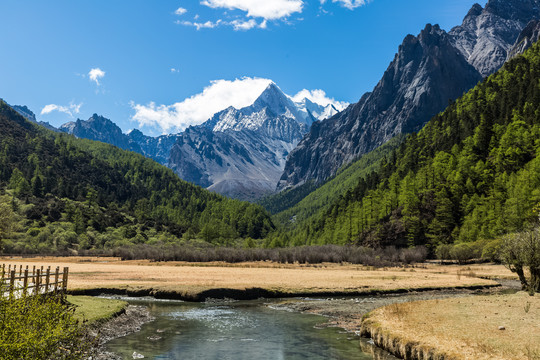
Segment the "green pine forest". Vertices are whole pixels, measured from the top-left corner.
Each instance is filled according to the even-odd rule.
[[[267,212],[260,206],[225,198],[179,179],[172,171],[140,155],[102,143],[79,139],[63,134],[57,134],[27,121],[2,101],[0,107],[0,242],[5,253],[72,253],[82,250],[103,249],[141,243],[166,243],[198,240],[224,246],[238,238],[264,238],[274,227]]]
[[[355,179],[355,184],[315,215],[311,214],[309,208],[297,206],[298,214],[286,210],[274,216],[282,231],[274,235],[274,243],[286,245],[317,244],[355,244],[374,247],[394,246],[407,247],[426,245],[433,250],[442,245],[482,242],[486,244],[504,234],[522,231],[537,220],[540,200],[540,44],[536,44],[523,55],[510,61],[498,72],[488,78],[451,105],[442,113],[436,116],[418,133],[409,135],[399,147],[385,155],[377,168]],[[308,196],[325,199],[332,190],[323,186]],[[291,228],[290,223],[293,218],[310,220]]]
[[[312,245],[359,245],[377,248],[390,246],[407,247],[426,245],[432,254],[447,244],[491,244],[505,234],[523,230],[537,220],[540,198],[540,44],[536,44],[523,55],[514,59],[436,116],[419,133],[399,137],[348,165],[323,184],[310,183],[263,199],[259,205],[228,199],[181,180],[170,170],[140,155],[105,144],[55,133],[27,121],[4,103],[0,101],[0,247],[5,253],[78,253],[82,251],[97,251],[142,244],[159,245],[163,244],[241,247],[278,247]]]

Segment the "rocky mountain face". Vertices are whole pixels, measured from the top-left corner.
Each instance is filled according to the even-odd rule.
[[[105,117],[95,114],[87,120],[83,120],[79,119],[73,122],[69,122],[60,126],[61,131],[74,135],[77,137],[108,143],[126,150],[132,150],[130,146],[129,139],[115,123]]]
[[[536,42],[540,40],[540,20],[532,20],[526,27],[522,32],[516,41],[514,45],[508,54],[508,60],[525,52],[529,48]]]
[[[252,105],[241,109],[229,108],[214,115],[212,119],[199,126],[189,128],[179,136],[178,140],[171,150],[169,165],[181,178],[228,196],[245,200],[254,200],[274,191],[284,168],[287,155],[294,148],[316,119],[312,112],[316,109],[319,115],[324,114],[325,108],[314,104],[311,109],[297,105],[274,84],[270,84],[267,88]]]
[[[540,18],[540,0],[490,0],[484,8],[476,3],[465,17],[462,25],[454,28],[448,33],[436,26],[429,25],[417,36],[408,35],[404,40],[394,59],[373,91],[366,94],[354,105],[324,121],[314,123],[310,131],[290,154],[278,186],[279,190],[302,184],[309,180],[320,182],[335,174],[340,167],[383,144],[396,134],[418,131],[433,116],[446,108],[449,102],[457,98],[483,78],[499,69],[504,63],[517,38],[531,19]]]
[[[449,32],[454,45],[473,66],[485,77],[497,71],[505,62],[511,49],[520,33],[531,20],[540,18],[540,1],[536,0],[490,0],[483,9],[478,3],[474,5],[465,18],[462,25],[454,28]]]
[[[168,165],[169,156],[169,152],[176,140],[176,135],[166,135],[158,137],[153,137],[147,136],[138,130],[134,130],[128,134],[124,134],[120,128],[113,122],[105,117],[95,114],[87,120],[78,120],[74,122],[69,122],[60,126],[59,130],[77,137],[107,143],[118,147],[122,149],[136,152],[146,156],[164,165]]]

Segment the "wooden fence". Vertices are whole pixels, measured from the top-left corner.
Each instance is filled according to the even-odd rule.
[[[23,269],[23,265],[8,265],[2,264],[0,267],[0,292],[10,294],[10,297],[17,293],[17,296],[31,294],[65,293],[67,288],[69,268],[64,266],[62,273],[59,266],[53,272],[50,266],[44,269],[43,265],[37,269],[35,265],[31,270],[28,265]]]

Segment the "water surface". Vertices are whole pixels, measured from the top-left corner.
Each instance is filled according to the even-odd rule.
[[[128,359],[134,359],[134,352],[143,355],[145,359],[239,359],[288,359],[292,360],[301,359],[315,360],[320,359],[374,359],[373,355],[363,352],[361,348],[372,351],[365,341],[340,329],[332,328],[321,328],[317,325],[325,323],[326,319],[322,317],[272,309],[261,301],[197,304],[182,302],[147,301],[142,303],[148,306],[156,320],[143,326],[142,331],[111,341],[107,346],[108,350]],[[141,305],[141,301],[129,301]]]

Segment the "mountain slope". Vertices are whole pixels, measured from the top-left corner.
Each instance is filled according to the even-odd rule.
[[[417,38],[410,35],[406,37],[395,58],[372,93],[365,94],[357,103],[329,119],[313,125],[311,130],[290,155],[279,185],[279,189],[296,186],[310,180],[321,182],[336,173],[339,168],[353,159],[379,146],[396,134],[417,131],[433,116],[444,109],[449,102],[474,86],[484,76],[496,71],[504,62],[517,37],[531,18],[540,18],[539,0],[490,0],[484,9],[476,3],[465,18],[463,24],[446,33],[437,26],[428,25]]]
[[[318,213],[314,220],[294,230],[282,233],[281,239],[291,244],[308,243],[359,243],[375,247],[392,245],[397,246],[410,246],[426,244],[434,248],[440,244],[470,242],[482,239],[492,239],[506,233],[522,230],[539,216],[532,210],[540,201],[540,44],[536,43],[525,54],[510,61],[498,72],[487,79],[431,120],[418,134],[412,134],[394,153],[387,157],[376,171],[359,179],[357,185],[325,210]]]
[[[300,184],[308,180],[322,181],[334,174],[343,165],[381,145],[397,134],[417,131],[432,116],[443,109],[451,99],[455,99],[478,82],[482,78],[478,73],[451,44],[450,37],[437,26],[428,25],[417,37],[408,36],[400,47],[397,55],[372,93],[365,94],[358,103],[350,106],[344,111],[327,120],[314,124],[310,132],[290,155],[280,182],[280,188]]]
[[[29,122],[4,103],[0,101],[0,183],[2,196],[1,203],[7,203],[17,217],[23,218],[10,236],[2,235],[5,247],[15,251],[46,251],[48,243],[55,251],[73,249],[109,248],[136,242],[145,242],[150,239],[174,241],[183,236],[188,239],[197,237],[214,242],[241,237],[263,237],[272,227],[271,221],[261,207],[224,198],[181,180],[170,170],[140,155],[121,150],[111,145],[76,138],[63,134],[56,134]]]
[[[392,152],[395,149],[399,146],[404,139],[404,135],[398,135],[387,143],[369,153],[362,156],[357,160],[339,170],[337,174],[318,187],[311,183],[273,195],[260,202],[264,207],[273,214],[273,220],[275,224],[282,227],[282,229],[290,229],[301,228],[318,218],[320,214],[325,212],[340,198],[346,195],[347,192],[357,186],[359,179],[368,175],[378,168]],[[303,191],[304,186],[308,188],[304,194],[303,198],[296,199],[296,202],[291,203],[291,196],[294,196],[297,191]],[[276,208],[280,211],[271,211]],[[301,241],[298,245],[303,245]]]

